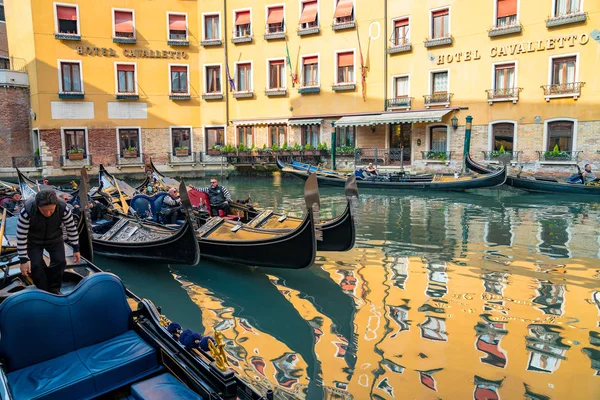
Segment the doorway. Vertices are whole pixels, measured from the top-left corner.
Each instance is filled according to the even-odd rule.
[[[412,124],[408,123],[404,123],[400,124],[392,124],[390,131],[390,160],[392,164],[400,164],[401,162],[405,165],[410,165],[412,160],[411,142],[412,138]]]

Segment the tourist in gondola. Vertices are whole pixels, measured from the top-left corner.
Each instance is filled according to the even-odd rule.
[[[188,189],[195,189],[201,192],[207,193],[209,198],[210,205],[211,211],[213,216],[218,216],[218,210],[223,210],[226,216],[230,214],[230,208],[229,203],[231,200],[230,193],[227,188],[218,184],[217,178],[211,178],[209,187],[201,188],[197,188],[191,185],[188,186]]]
[[[19,212],[24,203],[19,192],[15,192],[12,196],[10,200],[5,203],[5,208],[9,211],[13,213]]]
[[[586,164],[584,168],[584,173],[577,173],[570,176],[567,180],[568,183],[575,184],[587,184],[595,181],[598,179],[593,172],[590,164]]]
[[[366,173],[370,175],[371,176],[377,176],[378,174],[377,168],[372,164],[374,163],[369,163],[367,168],[366,169]]]
[[[100,220],[105,219],[108,217],[108,211],[107,207],[103,204],[95,200],[93,200],[88,203],[88,206],[90,210],[90,218],[92,222],[96,222]]]
[[[40,190],[35,197],[26,201],[20,213],[17,224],[17,248],[20,261],[20,270],[23,275],[30,276],[37,288],[59,295],[62,282],[62,278],[66,263],[65,249],[63,237],[62,224],[66,229],[68,240],[73,248],[73,261],[79,264],[80,258],[78,236],[72,213],[63,201],[59,200],[54,190]],[[50,266],[46,265],[43,254],[45,249],[48,253],[50,260]]]
[[[164,197],[162,205],[163,223],[168,224],[176,224],[176,221],[183,215],[181,199],[177,194],[177,190],[174,188],[170,188],[166,196]]]

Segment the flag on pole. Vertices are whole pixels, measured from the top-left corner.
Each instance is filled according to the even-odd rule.
[[[287,61],[290,71],[290,73],[292,81],[292,85],[293,87],[298,83],[298,79],[297,74],[293,72],[293,68],[291,62],[287,40],[286,38],[286,45]]]
[[[360,55],[361,69],[361,81],[362,93],[363,101],[366,101],[366,66],[365,68],[364,63],[363,56],[360,41],[359,30],[357,26],[356,30],[357,34],[358,46]]]
[[[235,91],[235,83],[230,74],[230,70],[229,69],[227,55],[226,50],[225,53],[225,61],[227,78],[230,86],[231,91]]]

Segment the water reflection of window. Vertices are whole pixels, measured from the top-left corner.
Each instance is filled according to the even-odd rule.
[[[503,215],[493,214],[490,219],[486,224],[486,229],[485,242],[491,245],[504,246],[511,246],[513,241],[513,236],[511,222],[508,217]]]
[[[394,282],[394,286],[404,290],[405,288],[406,282],[408,279],[408,261],[405,257],[397,260],[390,265],[392,272],[392,281]]]
[[[560,365],[560,361],[566,359],[565,355],[570,346],[562,343],[562,339],[558,330],[563,328],[552,326],[532,324],[528,326],[529,334],[526,338],[527,343],[526,348],[530,352],[527,370],[530,371],[552,373],[556,371]]]
[[[401,306],[389,306],[388,317],[397,324],[398,328],[389,338],[394,338],[401,332],[410,330],[410,323],[408,319],[408,312],[410,308],[406,304]]]
[[[475,328],[477,335],[475,346],[478,350],[486,354],[486,356],[480,358],[480,362],[500,368],[505,368],[507,363],[507,356],[506,351],[501,348],[500,343],[501,339],[508,333],[503,322],[496,322],[489,319],[487,314],[481,315],[481,316],[483,321],[478,322]]]
[[[490,293],[501,296],[503,296],[503,292],[506,286],[506,278],[507,274],[500,272],[493,272],[489,273],[485,273],[480,276],[483,282],[485,292]]]
[[[564,311],[565,292],[566,292],[564,285],[556,284],[546,281],[540,281],[540,285],[537,289],[538,296],[533,299],[533,303],[538,304],[537,308],[545,314],[556,315],[562,315]]]
[[[421,337],[428,340],[437,341],[447,341],[448,339],[446,328],[446,323],[444,318],[440,318],[436,317],[428,316],[425,322],[420,326],[421,332]]]
[[[541,254],[556,258],[570,258],[570,250],[568,247],[570,240],[570,225],[568,219],[564,218],[553,218],[551,219],[543,219],[539,221],[540,227],[540,243],[538,246],[538,250]]]

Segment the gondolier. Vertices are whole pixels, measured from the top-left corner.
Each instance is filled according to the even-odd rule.
[[[21,264],[20,269],[23,274],[32,278],[33,282],[38,288],[59,295],[66,262],[62,225],[66,228],[67,238],[73,249],[73,261],[79,264],[80,256],[77,230],[71,212],[64,202],[59,200],[54,190],[42,190],[36,194],[35,198],[27,200],[20,213],[17,225],[17,249]],[[48,252],[50,260],[50,266],[46,265],[43,254],[44,250]]]
[[[211,211],[214,216],[218,215],[218,210],[220,209],[224,211],[225,215],[230,214],[230,207],[229,203],[231,200],[230,193],[228,189],[218,184],[217,178],[211,178],[209,187],[201,188],[197,188],[191,185],[188,186],[189,189],[194,189],[208,194],[209,198]]]

